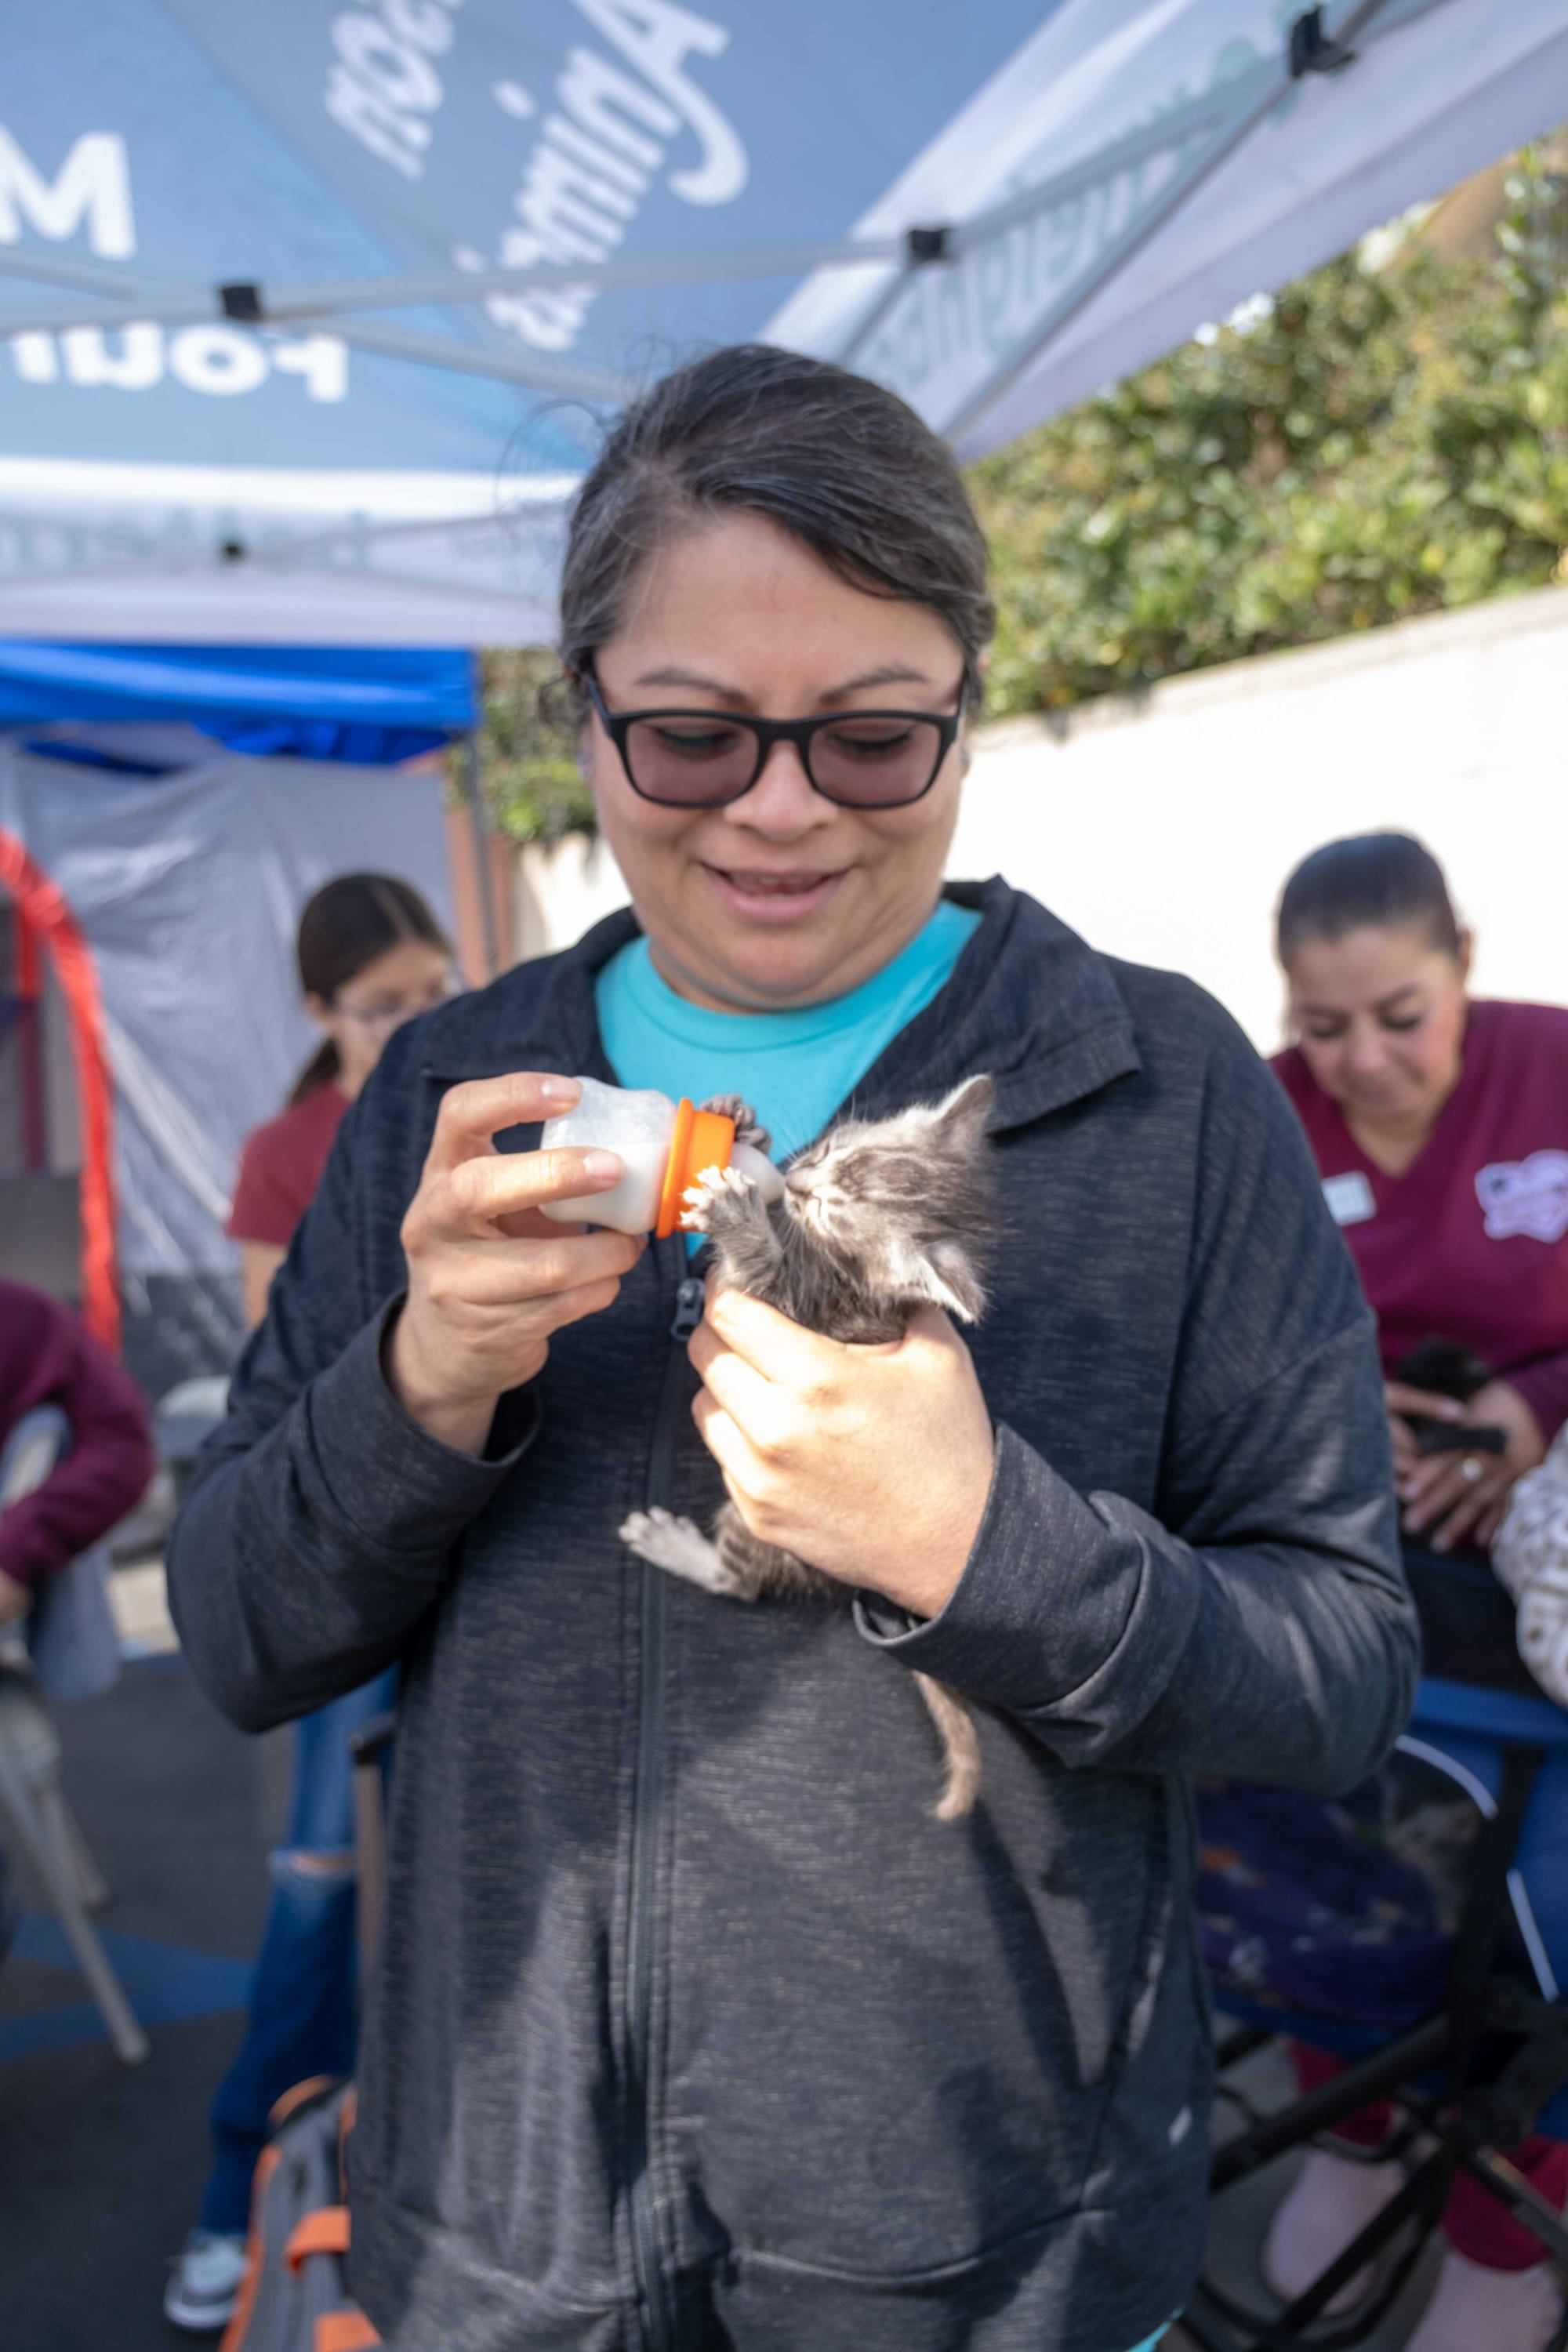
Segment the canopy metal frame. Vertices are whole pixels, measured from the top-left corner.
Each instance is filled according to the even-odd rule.
[[[1025,332],[944,425],[955,439],[1020,377],[1304,76],[1352,69],[1358,51],[1441,4],[1437,0],[1329,0],[1295,19],[1277,56],[963,221],[909,227],[904,234],[616,260],[592,266],[550,265],[269,285],[237,280],[206,288],[26,246],[0,247],[0,273],[66,289],[73,299],[4,313],[0,338],[89,327],[225,322],[262,336],[308,328],[378,356],[500,380],[549,396],[616,407],[637,388],[611,369],[511,352],[363,318],[366,311],[470,305],[497,293],[604,292],[804,278],[822,269],[891,269],[837,354],[853,367],[919,278],[949,268],[1091,190],[1163,156],[1175,161],[1147,196],[1134,201],[1121,229]],[[282,533],[258,561],[287,564],[329,550],[336,532],[305,533],[292,548]],[[453,526],[479,519],[454,514]]]

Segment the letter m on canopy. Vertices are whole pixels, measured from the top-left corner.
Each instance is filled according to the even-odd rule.
[[[41,237],[60,241],[69,238],[85,224],[90,250],[102,257],[124,258],[135,254],[135,238],[129,174],[123,140],[116,133],[94,131],[78,138],[52,182],[45,179],[4,125],[0,123],[0,242],[17,243],[28,228]]]

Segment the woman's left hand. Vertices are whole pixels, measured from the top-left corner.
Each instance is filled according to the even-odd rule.
[[[1433,1550],[1445,1553],[1466,1541],[1479,1549],[1488,1549],[1501,1521],[1514,1481],[1543,1460],[1545,1441],[1532,1409],[1520,1392],[1502,1380],[1493,1380],[1469,1398],[1462,1417],[1469,1425],[1502,1427],[1508,1439],[1504,1454],[1446,1452],[1422,1456],[1399,1482],[1405,1531],[1411,1536],[1426,1533]]]
[[[883,1346],[845,1345],[805,1329],[754,1298],[727,1289],[710,1292],[705,1318],[689,1343],[689,1355],[704,1384],[693,1404],[693,1415],[742,1520],[757,1539],[787,1550],[847,1585],[872,1589],[923,1618],[937,1615],[958,1583],[983,1518],[992,1475],[994,1434],[968,1349],[946,1317],[933,1307],[917,1310],[901,1342]]]

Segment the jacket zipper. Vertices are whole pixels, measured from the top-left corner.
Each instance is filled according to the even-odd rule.
[[[667,1580],[664,1571],[646,1561],[642,1568],[637,1736],[629,1870],[626,1984],[629,2093],[629,2214],[642,2337],[648,2352],[668,2352],[672,2340],[649,2167],[649,2044],[653,1979],[653,1920],[658,1860],[658,1837],[663,1791]],[[647,1479],[646,1507],[668,1507],[685,1400],[680,1352],[703,1316],[704,1292],[702,1281],[689,1276],[679,1282],[668,1336],[674,1344],[666,1363]],[[684,1257],[684,1240],[674,1244]]]

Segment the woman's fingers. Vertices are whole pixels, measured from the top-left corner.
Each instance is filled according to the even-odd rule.
[[[796,1324],[771,1307],[739,1291],[710,1287],[705,1311],[706,1323],[725,1345],[764,1380],[779,1382],[799,1391],[810,1391],[830,1377],[842,1352],[842,1345]]]
[[[745,1515],[751,1514],[761,1481],[757,1454],[744,1430],[705,1389],[700,1391],[692,1404],[692,1415],[704,1443],[723,1475],[732,1499],[745,1498]]]
[[[727,1346],[706,1318],[689,1340],[688,1354],[710,1397],[759,1440],[764,1436],[776,1406],[772,1382]]]
[[[603,1150],[564,1147],[542,1151],[499,1154],[468,1160],[447,1171],[438,1187],[439,1201],[451,1206],[451,1223],[471,1233],[482,1231],[500,1218],[536,1209],[544,1202],[595,1195],[614,1187],[625,1171],[618,1155]]]
[[[576,1081],[559,1075],[525,1072],[460,1083],[443,1095],[426,1165],[426,1176],[444,1173],[464,1162],[490,1152],[493,1136],[513,1126],[549,1118],[569,1109],[582,1092]]]
[[[618,1276],[589,1282],[557,1294],[549,1302],[551,1328],[558,1329],[605,1309],[614,1303],[621,1289]]]
[[[1496,1458],[1479,1454],[1450,1454],[1431,1458],[1420,1466],[1439,1475],[1428,1478],[1403,1514],[1405,1531],[1415,1535],[1429,1530],[1434,1549],[1447,1551],[1471,1531],[1486,1510],[1507,1490],[1508,1474]]]
[[[451,1265],[432,1283],[430,1296],[438,1306],[447,1295],[478,1306],[522,1305],[605,1280],[619,1281],[637,1262],[646,1247],[646,1240],[605,1230],[577,1237],[569,1234],[521,1244],[501,1241],[481,1241],[452,1254]]]
[[[1416,1454],[1415,1461],[1400,1482],[1401,1498],[1415,1509],[1430,1517],[1439,1507],[1441,1495],[1462,1475],[1457,1468],[1461,1457],[1453,1452],[1447,1451],[1426,1455]]]
[[[1417,1388],[1396,1381],[1385,1381],[1385,1401],[1390,1411],[1402,1415],[1436,1419],[1447,1422],[1461,1423],[1466,1417],[1465,1405],[1452,1397]]]
[[[1390,1436],[1395,1478],[1402,1482],[1413,1473],[1420,1459],[1415,1437],[1407,1422],[1399,1414],[1391,1414],[1389,1418]]]
[[[1405,1526],[1415,1532],[1439,1520],[1474,1481],[1468,1478],[1462,1465],[1472,1457],[1447,1453],[1423,1458],[1404,1484],[1403,1493],[1407,1507],[1404,1515]]]
[[[1483,1517],[1497,1501],[1504,1483],[1494,1470],[1470,1486],[1446,1516],[1433,1536],[1433,1548],[1439,1551],[1447,1551],[1458,1546],[1476,1531]]]

